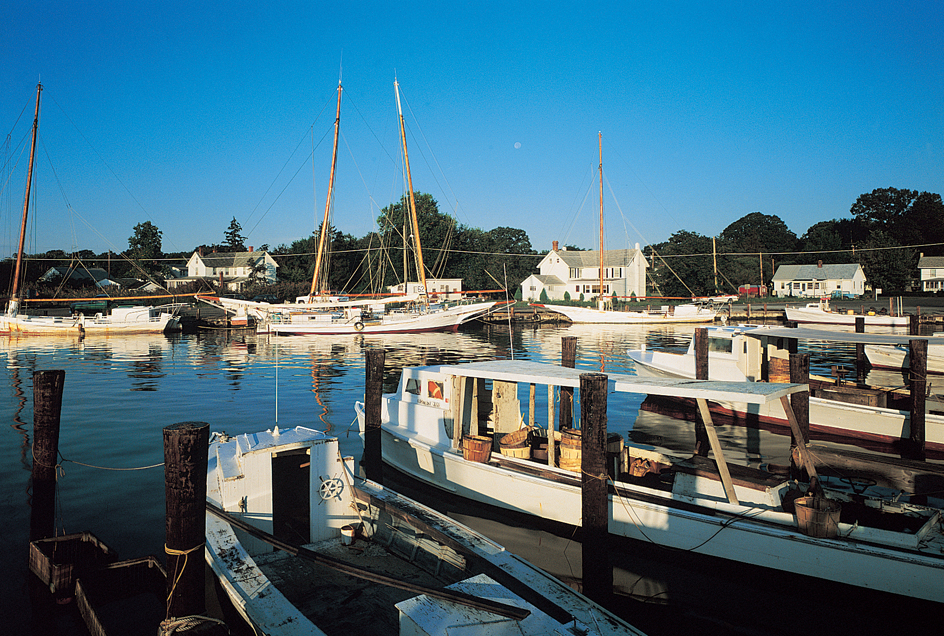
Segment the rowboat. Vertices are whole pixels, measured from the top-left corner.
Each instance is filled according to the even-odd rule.
[[[651,447],[626,443],[609,473],[609,534],[723,559],[934,602],[944,602],[944,538],[940,510],[909,503],[833,493],[821,505],[802,497],[806,486],[755,468],[727,464],[718,438],[710,435],[713,457],[671,457]],[[404,368],[397,391],[381,398],[381,446],[385,463],[412,478],[454,496],[573,526],[581,526],[581,468],[561,457],[558,461],[549,443],[546,461],[493,453],[484,458],[466,457],[462,449],[469,434],[507,435],[506,423],[522,421],[520,398],[530,386],[548,386],[548,439],[554,439],[555,416],[564,401],[558,397],[579,388],[581,371],[528,361],[492,361],[462,364]],[[615,399],[624,394],[669,395],[696,399],[708,431],[713,430],[706,402],[721,400],[761,404],[777,401],[792,415],[788,395],[807,390],[807,385],[644,378],[622,374],[608,374],[608,395]],[[363,403],[354,405],[363,430],[366,423]],[[612,409],[609,417],[618,417],[624,409]]]
[[[804,307],[785,306],[785,315],[787,320],[799,323],[813,323],[855,326],[857,318],[863,318],[866,326],[907,327],[910,323],[910,315],[897,315],[884,314],[871,311],[864,313],[857,313],[851,310],[844,312],[831,310],[829,306],[829,299],[825,296],[815,303],[807,303]]]
[[[503,633],[629,635],[642,633],[600,606],[476,532],[378,484],[354,476],[353,457],[341,457],[336,437],[303,427],[283,430],[275,429],[232,437],[217,432],[210,441],[207,479],[206,559],[230,600],[257,633],[290,636],[297,634],[488,634]]]

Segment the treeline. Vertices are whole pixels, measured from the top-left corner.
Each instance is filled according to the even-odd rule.
[[[919,255],[944,255],[944,204],[939,194],[892,188],[884,188],[860,195],[851,208],[852,219],[835,219],[816,223],[798,238],[778,216],[753,212],[728,225],[716,239],[687,231],[676,232],[667,241],[645,248],[651,264],[650,281],[658,294],[666,296],[710,295],[716,293],[734,293],[741,284],[769,284],[778,266],[786,264],[839,263],[860,263],[870,285],[892,292],[901,292],[916,275]]]

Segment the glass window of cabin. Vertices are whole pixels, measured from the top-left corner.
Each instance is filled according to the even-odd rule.
[[[415,378],[408,378],[406,386],[406,392],[416,395],[420,395],[420,381]]]
[[[726,338],[709,338],[708,345],[709,352],[714,352],[731,353],[733,350],[733,340]]]

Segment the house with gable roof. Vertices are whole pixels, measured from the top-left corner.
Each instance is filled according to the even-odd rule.
[[[579,251],[560,249],[557,241],[553,241],[553,248],[538,264],[539,273],[532,274],[521,283],[521,296],[523,300],[536,301],[540,299],[542,291],[546,292],[548,300],[564,300],[565,292],[576,301],[582,293],[586,300],[600,295],[600,251]],[[610,298],[614,293],[618,298],[641,297],[646,296],[646,270],[648,264],[637,243],[634,249],[604,250],[603,295]]]
[[[187,276],[166,280],[168,288],[178,287],[193,282],[202,281],[217,287],[221,291],[239,292],[252,284],[254,273],[265,284],[274,284],[277,279],[277,264],[267,251],[253,251],[251,247],[247,252],[214,252],[204,255],[198,251],[193,253],[187,264]]]
[[[817,264],[795,265],[779,265],[772,281],[772,295],[779,297],[795,297],[818,298],[837,294],[841,296],[862,296],[866,290],[866,277],[861,265],[857,263],[847,264],[826,264],[819,260]]]
[[[944,257],[940,256],[925,256],[922,252],[919,257],[918,266],[919,278],[921,286],[921,291],[925,291],[938,292],[944,289]]]

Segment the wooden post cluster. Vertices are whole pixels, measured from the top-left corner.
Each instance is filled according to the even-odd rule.
[[[30,529],[30,541],[54,537],[55,530],[56,466],[58,462],[58,449],[61,409],[65,373],[64,369],[63,370],[37,371],[33,373],[34,408],[33,443],[32,450],[33,458],[31,475],[32,487],[32,503]]]
[[[709,380],[708,339],[707,328],[702,327],[695,330],[694,339],[695,361],[695,371],[697,380]],[[709,452],[710,444],[706,427],[704,423],[700,420],[696,420],[695,425],[696,453],[701,456],[707,457]]]
[[[791,431],[791,451],[798,445],[805,445],[810,441],[809,420],[809,391],[791,394],[790,401],[802,438],[798,440],[795,434]],[[800,354],[795,352],[790,354],[790,382],[798,384],[809,384],[809,354]],[[793,465],[794,470],[799,468]],[[795,454],[791,452],[791,458]]]
[[[202,422],[183,422],[163,428],[165,473],[166,529],[165,550],[167,554],[167,616],[174,618],[205,614],[204,567],[204,554],[209,424]]]
[[[371,349],[367,351],[366,366],[366,379],[364,408],[365,422],[365,432],[363,464],[366,477],[378,483],[383,483],[383,471],[381,441],[381,405],[383,374],[385,359],[385,349]]]
[[[862,343],[856,343],[855,347],[856,353],[856,370],[857,380],[863,381],[867,373],[869,364],[865,352],[865,345]],[[855,333],[865,333],[865,316],[859,316],[855,318]]]
[[[909,315],[909,335],[915,336],[920,335],[920,314],[918,312]]]
[[[581,444],[582,501],[582,577],[585,595],[598,602],[605,603],[612,593],[613,575],[609,557],[609,536],[608,527],[609,513],[606,462],[607,415],[607,375],[598,373],[580,374]]]

